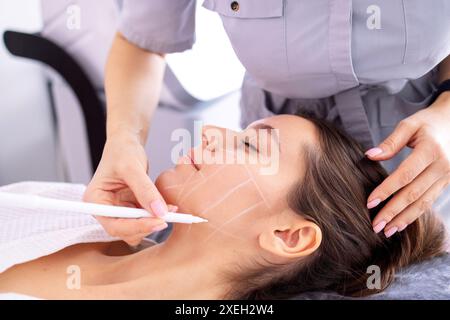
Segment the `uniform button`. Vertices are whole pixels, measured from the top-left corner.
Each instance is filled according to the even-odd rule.
[[[231,9],[236,12],[239,10],[239,3],[237,1],[233,1],[231,4]]]

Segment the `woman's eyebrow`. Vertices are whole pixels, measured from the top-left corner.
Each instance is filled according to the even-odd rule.
[[[281,153],[281,150],[279,137],[276,129],[273,127],[267,124],[263,123],[258,123],[247,128],[252,129],[258,130],[259,129],[267,130],[271,136],[272,138],[272,133],[274,133],[277,145],[278,145],[279,152]]]

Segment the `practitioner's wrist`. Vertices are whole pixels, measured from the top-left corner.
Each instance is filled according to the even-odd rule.
[[[118,127],[111,129],[107,130],[107,141],[116,141],[118,140],[123,141],[127,141],[132,143],[135,142],[144,145],[146,141],[145,142],[144,134],[138,130],[134,130],[130,128],[126,127]]]

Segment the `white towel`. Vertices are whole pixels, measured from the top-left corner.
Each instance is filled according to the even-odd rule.
[[[0,300],[43,300],[39,298],[27,295],[20,294],[14,293],[0,293]]]
[[[108,235],[94,217],[87,215],[55,210],[55,211],[30,210],[18,208],[11,209],[0,208],[0,273],[15,265],[33,260],[51,254],[69,246],[80,243],[109,242],[119,239]],[[62,183],[34,182],[23,182],[0,187],[0,191],[6,192],[32,194],[60,199],[80,201],[85,189],[85,185]]]

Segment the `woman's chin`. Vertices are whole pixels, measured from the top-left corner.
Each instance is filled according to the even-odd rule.
[[[176,187],[177,183],[174,176],[173,175],[173,170],[171,169],[169,170],[163,171],[157,178],[155,181],[155,185],[158,190],[168,205],[169,204],[175,205],[176,193],[177,195],[178,188]]]

